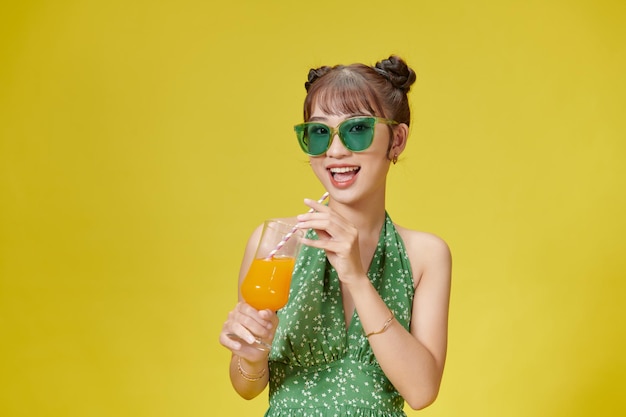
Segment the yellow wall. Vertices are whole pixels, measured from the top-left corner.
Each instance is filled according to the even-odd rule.
[[[409,416],[554,417],[626,414],[625,311],[626,245],[626,9],[624,1],[352,1],[226,1],[67,1],[40,0],[0,5],[0,416],[125,416],[142,417],[263,415],[267,396],[248,402],[234,395],[226,374],[228,352],[216,342],[223,320],[235,301],[238,264],[248,232],[265,218],[303,212],[303,197],[317,198],[322,193],[295,141],[290,127],[300,120],[306,73],[311,66],[359,61],[372,63],[395,52],[406,58],[419,75],[411,97],[415,119],[408,150],[390,175],[389,210],[399,224],[438,233],[448,241],[455,255],[449,357],[440,397],[432,407]]]

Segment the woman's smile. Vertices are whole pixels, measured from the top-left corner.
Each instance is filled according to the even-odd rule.
[[[333,166],[327,168],[328,172],[330,173],[331,181],[335,187],[344,188],[349,186],[353,184],[357,177],[361,167],[355,166]]]

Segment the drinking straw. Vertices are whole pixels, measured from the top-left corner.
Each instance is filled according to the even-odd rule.
[[[294,226],[281,240],[277,245],[268,255],[265,259],[272,259],[275,255],[285,244],[292,236],[297,230],[297,226]],[[322,196],[317,202],[322,203],[329,196],[329,192],[325,192]],[[308,212],[309,213],[315,212],[313,208],[310,208]]]

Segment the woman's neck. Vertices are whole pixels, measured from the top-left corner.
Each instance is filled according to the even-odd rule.
[[[371,237],[377,239],[385,218],[385,212],[384,197],[378,201],[371,201],[353,205],[340,203],[331,199],[328,206],[331,208],[357,228],[361,238]]]

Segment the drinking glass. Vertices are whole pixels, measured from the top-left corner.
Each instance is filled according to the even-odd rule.
[[[287,303],[293,270],[300,247],[300,239],[304,234],[303,230],[295,229],[294,225],[279,220],[271,219],[264,222],[261,236],[254,258],[241,286],[241,294],[246,302],[258,310],[268,309],[277,311]],[[270,349],[269,345],[257,338],[258,348],[263,350]],[[229,337],[237,337],[230,333]]]

